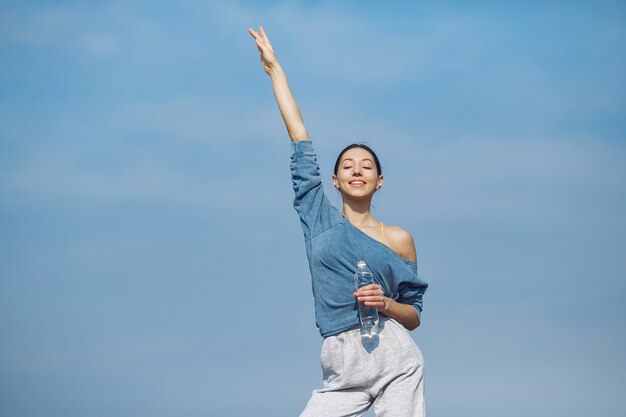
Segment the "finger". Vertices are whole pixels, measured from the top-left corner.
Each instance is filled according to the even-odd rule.
[[[378,288],[374,288],[368,289],[364,287],[360,289],[359,289],[358,293],[361,295],[376,295],[380,296],[384,295],[384,291],[382,289]]]
[[[362,301],[362,299],[368,299],[372,297],[376,297],[380,295],[377,294],[368,292],[361,292],[357,294],[357,295],[360,301]]]
[[[261,36],[256,32],[253,29],[249,28],[249,32],[251,36],[255,39],[256,43],[259,48],[263,46],[263,40]]]
[[[384,296],[377,294],[366,295],[362,294],[358,294],[357,297],[359,301],[366,302],[383,302],[384,300]]]
[[[363,302],[367,305],[375,305],[378,307],[385,307],[385,297],[383,291],[367,292],[356,292],[353,294],[359,302]]]
[[[265,31],[263,27],[264,26],[259,26],[259,32],[261,35],[264,41],[268,42],[269,44],[269,40]]]
[[[372,290],[375,289],[379,289],[382,287],[378,284],[369,284],[360,288],[363,289]]]
[[[384,295],[379,294],[376,294],[372,295],[360,295],[358,298],[359,301],[366,302],[379,303],[383,304],[384,302]]]

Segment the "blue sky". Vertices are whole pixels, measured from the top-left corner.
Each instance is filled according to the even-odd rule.
[[[351,141],[367,141],[379,154],[387,179],[374,204],[376,217],[411,231],[417,246],[421,276],[429,282],[422,326],[411,334],[426,357],[428,414],[432,416],[624,416],[626,365],[626,256],[626,7],[619,2],[535,2],[520,4],[489,2],[203,2],[56,2],[3,2],[0,8],[0,228],[0,412],[13,416],[262,416],[297,415],[321,380],[317,332],[301,228],[291,205],[288,139],[247,27],[263,23],[287,72],[316,147],[328,189],[336,152]]]

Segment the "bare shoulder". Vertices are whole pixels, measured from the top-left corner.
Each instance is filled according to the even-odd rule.
[[[398,226],[389,226],[385,225],[385,243],[401,256],[416,263],[416,251],[414,241],[412,235],[404,229]]]

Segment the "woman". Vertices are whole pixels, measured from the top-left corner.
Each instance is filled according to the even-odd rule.
[[[337,159],[332,178],[334,186],[340,191],[343,203],[341,213],[329,203],[322,189],[316,158],[299,110],[289,87],[286,76],[277,59],[265,31],[260,27],[258,32],[248,29],[257,45],[265,72],[270,76],[278,105],[292,142],[293,152],[291,167],[295,196],[294,205],[302,223],[313,286],[315,302],[316,323],[323,338],[321,361],[324,378],[324,388],[315,390],[301,416],[362,416],[373,403],[377,417],[424,416],[423,391],[423,357],[406,329],[412,330],[419,326],[423,293],[428,285],[417,277],[416,252],[411,235],[400,227],[386,226],[374,218],[371,212],[371,201],[374,193],[383,186],[383,174],[376,154],[367,146],[355,144],[345,148]],[[373,339],[361,338],[356,300],[377,308],[380,314],[379,336]],[[375,278],[375,283],[354,291],[353,277],[358,260],[365,260]]]

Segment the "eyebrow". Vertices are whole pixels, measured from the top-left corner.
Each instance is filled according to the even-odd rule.
[[[346,158],[342,160],[341,163],[348,161],[350,161],[354,162],[354,159],[352,158]],[[368,161],[374,163],[370,158],[366,158],[362,159],[362,161]]]

